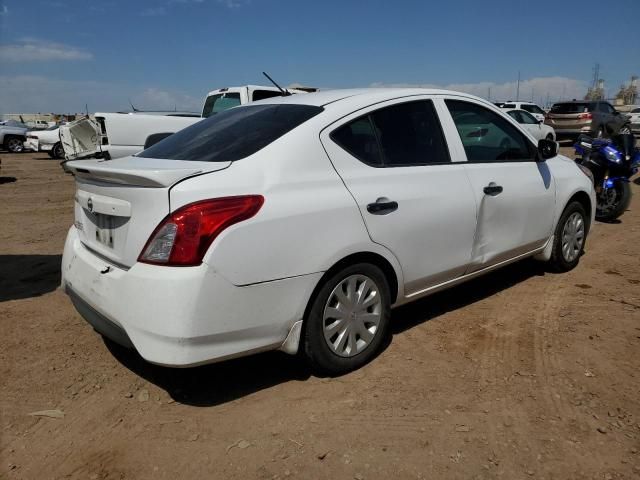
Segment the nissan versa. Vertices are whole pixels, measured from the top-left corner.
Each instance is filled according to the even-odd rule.
[[[66,166],[76,177],[75,222],[68,233],[62,263],[62,285],[81,315],[101,334],[138,351],[147,361],[168,366],[191,366],[272,349],[304,354],[316,371],[335,375],[360,367],[379,352],[389,331],[390,309],[527,257],[535,256],[559,271],[568,271],[578,264],[595,211],[592,179],[575,162],[557,154],[557,143],[544,139],[538,142],[513,119],[485,100],[455,92],[419,89],[367,89],[323,92],[275,98],[227,110],[180,131],[136,155],[115,160],[70,161]]]

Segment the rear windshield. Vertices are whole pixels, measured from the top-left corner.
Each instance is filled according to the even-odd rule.
[[[558,103],[553,105],[550,111],[551,113],[562,114],[567,114],[584,113],[589,112],[594,110],[595,104],[591,103]]]
[[[306,121],[323,111],[323,107],[289,104],[268,104],[266,105],[253,105],[227,110],[179,131],[140,153],[136,156],[147,158],[216,162],[225,162],[239,160],[255,153]]]

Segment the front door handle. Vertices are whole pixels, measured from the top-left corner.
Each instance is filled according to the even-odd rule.
[[[398,209],[398,202],[392,201],[385,197],[380,197],[373,203],[367,204],[367,211],[372,214],[377,215],[386,215]]]
[[[483,190],[486,195],[495,196],[503,192],[503,187],[499,185],[498,185],[494,182],[490,182],[489,185],[485,186]]]

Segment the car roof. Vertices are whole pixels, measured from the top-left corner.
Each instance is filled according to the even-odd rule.
[[[398,98],[422,95],[444,95],[461,96],[481,101],[489,105],[493,105],[485,100],[469,94],[447,90],[424,88],[361,88],[359,89],[345,89],[327,90],[309,93],[304,95],[294,95],[283,97],[273,97],[259,102],[264,104],[269,103],[296,104],[325,107],[330,104],[337,103],[348,99],[356,103],[368,104]]]

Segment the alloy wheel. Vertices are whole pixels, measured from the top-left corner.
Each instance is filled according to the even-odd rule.
[[[22,151],[23,147],[22,143],[19,139],[13,138],[12,138],[8,140],[7,144],[7,148],[10,152],[14,153],[18,153]]]

